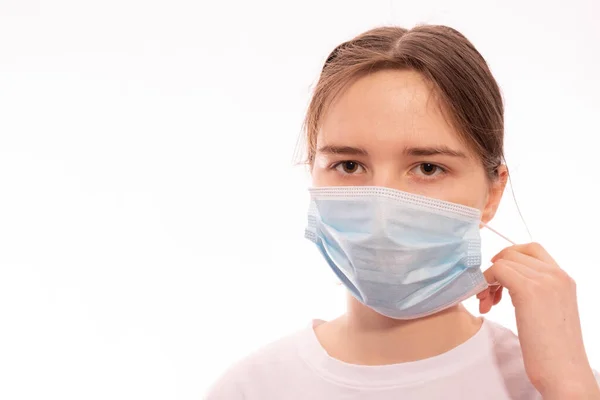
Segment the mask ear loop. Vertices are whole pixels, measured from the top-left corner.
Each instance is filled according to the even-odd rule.
[[[513,245],[516,245],[516,243],[492,228],[488,225],[484,223],[481,223],[481,225],[502,238]],[[488,287],[495,286],[501,286],[498,281],[495,282],[488,284]]]
[[[516,243],[492,228],[488,225],[484,223],[481,223],[481,225],[494,233],[499,236],[513,245],[516,245]]]

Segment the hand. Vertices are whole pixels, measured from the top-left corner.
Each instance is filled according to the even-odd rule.
[[[600,392],[585,352],[582,336],[577,304],[575,282],[557,264],[541,245],[533,243],[505,248],[492,259],[493,264],[484,274],[489,284],[498,284],[479,294],[481,312],[485,313],[501,300],[502,287],[506,287],[514,304],[518,333],[526,372],[531,382],[544,398],[572,398],[576,395],[595,396],[586,398],[600,398]]]

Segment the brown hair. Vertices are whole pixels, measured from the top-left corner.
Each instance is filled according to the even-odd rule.
[[[408,69],[417,71],[433,84],[435,92],[439,96],[442,110],[461,137],[479,156],[491,180],[497,176],[497,168],[503,161],[504,111],[500,90],[485,60],[468,39],[453,28],[437,25],[420,25],[410,30],[397,27],[383,27],[372,29],[336,47],[327,58],[312,97],[304,122],[307,150],[307,162],[312,165],[315,156],[317,136],[323,116],[330,103],[353,81],[369,73],[387,69]]]

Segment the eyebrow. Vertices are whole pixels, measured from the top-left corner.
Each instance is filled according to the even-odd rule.
[[[465,158],[468,156],[465,153],[458,150],[455,150],[443,145],[440,146],[414,147],[407,147],[403,150],[405,155],[414,156],[434,156],[438,155]]]
[[[356,155],[367,156],[368,152],[364,149],[356,147],[349,146],[327,145],[319,147],[317,151],[321,153],[325,153],[339,155]]]
[[[438,146],[414,147],[406,147],[403,152],[404,155],[417,157],[420,156],[435,156],[437,155],[463,158],[467,158],[466,153],[452,149],[443,145]],[[319,147],[317,151],[321,153],[325,153],[337,155],[355,155],[368,156],[368,152],[362,148],[349,146],[326,145]]]

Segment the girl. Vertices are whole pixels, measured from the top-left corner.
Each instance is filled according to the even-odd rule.
[[[311,327],[267,346],[230,369],[213,387],[207,399],[328,399],[600,399],[600,389],[583,347],[574,283],[539,243],[509,246],[493,258],[491,267],[482,273],[479,230],[494,217],[509,175],[503,160],[503,105],[499,88],[483,57],[462,34],[446,26],[424,26],[408,30],[396,27],[376,28],[338,46],[328,57],[310,103],[305,124],[308,158],[313,184],[306,237],[314,243],[348,291],[347,313],[333,321],[314,321]],[[503,286],[509,291],[515,310],[519,336],[489,320],[471,315],[460,302],[476,294],[483,314],[501,300]]]

